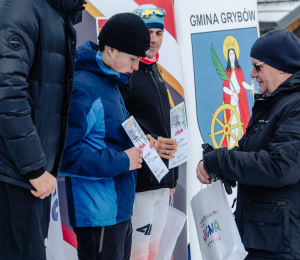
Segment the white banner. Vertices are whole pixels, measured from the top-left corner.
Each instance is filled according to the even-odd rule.
[[[55,192],[52,194],[51,203],[51,211],[49,228],[48,235],[47,246],[46,250],[47,260],[66,260],[65,255],[64,244],[62,230],[60,212],[59,207],[59,203],[58,190],[56,186]]]
[[[183,83],[189,127],[190,147],[190,158],[187,164],[187,187],[188,227],[191,255],[192,260],[202,260],[194,221],[189,203],[194,195],[200,190],[200,183],[196,178],[196,166],[202,158],[202,150],[201,146],[204,142],[209,143],[216,148],[225,147],[230,149],[237,145],[238,141],[244,133],[251,115],[251,109],[253,105],[253,95],[259,87],[253,84],[250,74],[251,69],[250,50],[259,33],[258,26],[257,0],[213,0],[209,1],[201,0],[190,0],[180,1],[175,2],[175,22],[183,75]],[[236,188],[234,194],[229,197],[230,204],[236,196]]]

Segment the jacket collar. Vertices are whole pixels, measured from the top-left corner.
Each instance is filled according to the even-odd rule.
[[[294,74],[280,85],[271,95],[267,96],[263,94],[255,94],[254,97],[255,101],[268,101],[265,103],[271,103],[275,102],[282,96],[287,93],[292,92],[299,92],[300,90],[300,71]]]
[[[152,64],[146,64],[140,61],[139,64],[139,69],[143,70],[144,71],[149,71],[153,70],[153,67],[157,65],[155,64],[158,62],[156,62]]]
[[[65,19],[67,19],[67,18],[71,20],[73,24],[75,24],[79,22],[77,18],[80,16],[81,16],[82,11],[86,8],[82,6],[87,3],[86,2],[85,0],[47,0],[50,5]]]
[[[129,78],[130,75],[128,74],[117,72],[110,68],[109,68],[103,63],[102,58],[102,54],[101,52],[97,52],[96,59],[97,62],[99,67],[102,72],[108,76],[118,85],[122,85],[128,82]]]
[[[78,47],[76,51],[75,58],[75,70],[83,70],[98,74],[107,77],[112,81],[114,85],[118,85],[119,86],[124,84],[128,82],[130,74],[119,73],[109,68],[103,63],[102,58],[102,53],[97,51],[97,45],[91,41],[87,41]]]
[[[280,92],[295,92],[300,91],[300,71],[294,74],[280,85],[274,92],[274,96],[275,95]]]

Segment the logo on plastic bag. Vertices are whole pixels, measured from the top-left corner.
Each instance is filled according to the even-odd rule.
[[[199,224],[201,229],[203,229],[203,235],[204,233],[203,239],[207,244],[210,248],[211,246],[211,244],[215,242],[220,240],[222,238],[217,235],[218,237],[213,239],[213,240],[208,241],[208,238],[213,234],[215,234],[216,235],[221,229],[219,224],[217,220],[208,221],[207,220],[213,216],[214,216],[218,213],[216,210],[211,213],[203,217]],[[207,221],[208,223],[204,223]]]

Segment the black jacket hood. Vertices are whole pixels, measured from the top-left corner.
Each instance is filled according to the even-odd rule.
[[[50,5],[51,5],[65,20],[68,16],[71,21],[73,25],[81,21],[81,19],[78,20],[78,17],[81,17],[82,11],[86,8],[82,6],[88,3],[84,0],[47,0]]]

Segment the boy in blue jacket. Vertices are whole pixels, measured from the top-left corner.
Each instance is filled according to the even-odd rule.
[[[132,205],[134,200],[136,183],[136,169],[141,168],[142,158],[142,150],[133,146],[121,124],[128,118],[123,100],[117,86],[127,83],[130,75],[138,66],[140,57],[145,57],[150,45],[149,30],[140,17],[130,13],[123,13],[112,16],[103,27],[98,37],[99,41],[99,46],[89,40],[78,47],[75,56],[75,67],[73,91],[69,117],[67,142],[60,171],[62,176],[66,176],[66,187],[70,224],[76,233],[78,244],[78,255],[80,260],[100,259],[111,260],[130,259],[130,254],[132,229],[131,224]],[[152,147],[155,139],[151,139]]]

